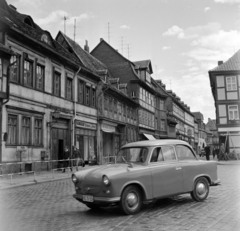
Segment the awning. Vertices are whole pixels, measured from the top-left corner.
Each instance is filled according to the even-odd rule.
[[[143,133],[144,136],[149,140],[156,140],[154,136],[152,135]]]
[[[106,133],[115,133],[115,130],[106,128],[101,128],[102,131]]]

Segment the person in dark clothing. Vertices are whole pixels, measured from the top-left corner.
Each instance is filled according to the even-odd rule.
[[[84,167],[85,165],[84,161],[83,156],[80,151],[80,150],[76,148],[76,147],[75,145],[73,153],[73,157],[76,161],[76,171],[78,171],[78,166],[80,166]]]
[[[210,153],[211,151],[209,146],[208,145],[205,147],[206,159],[206,160],[210,160]]]
[[[70,166],[71,172],[72,170],[70,163],[70,152],[67,146],[66,146],[63,153],[63,160],[64,158],[63,164],[63,168],[62,172],[65,172],[65,169]]]
[[[216,149],[214,147],[212,151],[213,159],[215,159],[216,151]]]

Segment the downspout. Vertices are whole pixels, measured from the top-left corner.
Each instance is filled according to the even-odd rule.
[[[72,127],[73,125],[72,130],[72,146],[70,150],[72,151],[70,152],[73,152],[72,147],[74,146],[75,142],[75,127],[76,111],[76,104],[77,98],[76,94],[77,90],[76,91],[77,87],[77,83],[76,82],[78,73],[80,72],[82,68],[80,66],[78,70],[75,74],[73,78],[74,86],[75,84],[74,99],[74,114],[72,120]]]

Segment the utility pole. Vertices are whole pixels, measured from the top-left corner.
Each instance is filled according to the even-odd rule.
[[[110,45],[110,23],[108,23],[108,42]]]
[[[64,34],[66,34],[66,20],[70,19],[69,18],[69,17],[64,15],[63,19],[64,21]]]

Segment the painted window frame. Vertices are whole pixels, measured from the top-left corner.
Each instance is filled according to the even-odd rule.
[[[42,65],[37,63],[36,66],[36,74],[35,87],[37,90],[44,91],[45,79],[45,66]],[[40,77],[42,78],[40,82],[39,78],[40,79],[39,77]],[[39,83],[42,86],[40,87],[39,88]],[[41,70],[41,73],[39,73],[39,70]]]
[[[239,112],[238,105],[228,105],[228,116],[229,120],[239,120]],[[230,107],[235,107],[235,109],[230,109]],[[237,115],[237,117],[235,117],[235,111]]]
[[[226,76],[226,91],[237,91],[237,76]],[[228,83],[228,80],[230,80],[230,83]],[[235,82],[235,83],[232,82],[236,81]]]
[[[23,85],[27,87],[33,88],[33,70],[34,62],[31,60],[27,58],[25,58],[23,62]]]

